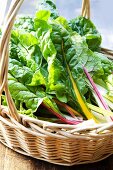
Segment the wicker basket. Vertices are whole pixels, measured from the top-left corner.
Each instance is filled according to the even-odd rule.
[[[22,4],[23,0],[13,0],[10,7],[8,14],[4,22],[3,31],[0,47],[0,85],[1,83],[0,89],[1,95],[3,91],[5,91],[8,107],[0,105],[0,140],[3,144],[19,153],[30,156],[34,158],[47,161],[55,164],[66,165],[71,166],[71,165],[95,162],[103,159],[107,157],[113,153],[113,123],[94,124],[92,120],[88,120],[80,124],[76,125],[71,125],[57,124],[39,120],[28,117],[24,115],[19,115],[17,112],[14,104],[8,89],[7,72],[8,74],[8,47],[11,31],[14,21],[16,15],[18,10]],[[89,0],[84,0],[82,8],[82,15],[85,16],[90,17],[90,7]],[[108,51],[110,58],[112,53],[113,52]],[[103,49],[106,54],[107,49]]]

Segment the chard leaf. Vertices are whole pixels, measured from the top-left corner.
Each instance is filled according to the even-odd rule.
[[[101,61],[101,65],[103,69],[103,75],[100,77],[104,80],[106,80],[107,77],[111,74],[112,74],[113,70],[113,63],[111,59],[110,61],[107,57],[106,55],[105,57],[105,55],[101,53],[95,52],[94,54],[99,58],[97,59]]]
[[[51,39],[51,35],[52,29],[51,25],[47,23],[47,22],[43,20],[38,20],[36,17],[35,22],[35,29],[37,29],[37,37],[39,42],[40,42],[39,46],[43,55],[46,60],[48,64],[48,83],[46,87],[47,88],[47,92],[52,94],[56,94],[59,100],[63,100],[63,102],[65,102],[67,101],[66,96],[64,90],[65,92],[65,86],[62,82],[63,72],[64,70],[61,64],[57,58],[56,57],[56,50],[53,43]],[[56,83],[57,81],[57,85]],[[49,90],[50,89],[52,90]]]
[[[63,53],[65,53],[67,62],[68,62],[70,68],[74,79],[77,79],[78,85],[80,88],[82,94],[84,95],[87,91],[88,88],[87,87],[85,82],[85,78],[82,67],[83,67],[84,64],[85,66],[91,74],[99,77],[104,74],[103,67],[102,69],[101,61],[98,57],[98,56],[88,49],[88,47],[84,39],[85,38],[83,38],[75,33],[71,32],[67,30],[61,25],[58,23],[53,23],[52,26],[53,30],[51,34],[51,37],[56,49],[57,49],[57,57],[62,64],[64,69],[65,67],[64,59],[62,57]],[[67,78],[69,76],[65,74]],[[69,84],[69,80],[68,83],[66,84]]]
[[[68,22],[64,17],[60,16],[57,18],[56,17],[56,21],[62,25],[65,29],[71,32],[72,32],[72,28],[70,27]]]
[[[36,19],[35,22],[35,27],[37,30],[37,37],[40,42],[39,46],[43,55],[47,61],[48,65],[48,73],[49,71],[48,82],[49,86],[47,86],[47,91],[51,94],[55,94],[57,98],[61,101],[64,100],[63,102],[67,102],[69,97],[70,98],[76,103],[80,104],[81,108],[82,108],[84,101],[83,96],[79,93],[85,94],[87,90],[87,87],[85,83],[85,78],[82,67],[83,63],[88,69],[88,71],[93,72],[103,71],[100,65],[99,70],[98,67],[100,63],[99,61],[98,63],[97,57],[94,57],[94,53],[89,50],[85,41],[85,40],[75,33],[72,32],[64,18],[60,18],[57,20],[49,23],[49,21],[45,21]],[[84,110],[88,112],[88,109],[85,103],[84,105],[84,109],[81,110],[83,111]],[[64,98],[62,98],[57,94],[62,94]],[[77,86],[80,86],[80,92],[77,87]],[[93,117],[92,116],[89,112],[89,116]],[[78,102],[78,98],[80,99]],[[56,52],[57,49],[57,54]],[[102,74],[104,73],[99,73]]]
[[[16,80],[14,77],[9,74],[8,79],[8,81],[9,89],[13,99],[15,100],[19,100],[23,103],[25,103],[25,104],[28,109],[32,109],[33,111],[34,113],[42,102],[43,100],[43,98],[41,98],[37,97],[34,93],[30,92],[28,88],[24,85]]]
[[[43,55],[45,59],[49,62],[49,61],[52,57],[53,61],[56,55],[56,50],[50,38],[50,33],[52,32],[52,28],[49,24],[48,25],[46,21],[42,20],[35,19],[35,29],[37,29],[37,33],[36,31],[37,37],[39,42],[42,42],[38,44],[40,45],[39,46]]]
[[[80,88],[78,91],[83,94],[85,94],[87,91],[87,86],[85,82],[85,78],[82,67],[84,64],[86,68],[87,68],[89,72],[91,72],[93,76],[95,76],[94,75],[99,77],[103,75],[104,75],[104,69],[103,71],[102,61],[98,56],[98,55],[89,50],[87,45],[84,39],[75,33],[70,32],[69,30],[65,29],[67,27],[63,27],[63,24],[61,24],[53,22],[52,25],[52,27],[51,38],[57,50],[57,54],[61,54],[56,56],[58,57],[57,58],[65,70],[67,64],[69,70],[67,69],[66,68],[65,73],[68,73],[68,76],[65,74],[63,75],[65,75],[70,78],[66,80],[64,80],[65,89],[65,93],[69,94],[67,96],[71,98],[72,98],[73,101],[77,102],[82,106],[83,106],[84,100],[81,94],[81,100],[80,98],[80,94],[78,97],[77,94],[77,87],[78,85]],[[89,113],[89,117],[91,116],[92,118],[92,114]],[[77,101],[79,97],[79,102]],[[65,55],[65,59],[64,61],[64,57]],[[86,105],[86,109],[87,111],[87,107]],[[58,84],[57,81],[56,84]],[[75,84],[77,85],[76,87]],[[74,90],[69,90],[72,89]],[[57,35],[57,39],[56,37]],[[70,81],[71,78],[71,82]]]
[[[14,29],[23,30],[27,31],[28,32],[34,31],[34,27],[33,18],[28,16],[20,16],[22,17],[18,17],[15,22],[14,27]]]
[[[7,71],[19,81],[24,84],[26,84],[26,85],[30,83],[33,76],[33,73],[31,69],[27,67],[22,65],[23,64],[18,61],[14,59],[11,59],[10,57],[9,62],[9,71]]]
[[[58,84],[57,79],[59,82],[62,71],[61,73],[63,67],[64,76],[68,75],[69,86],[65,87],[67,86],[62,86],[63,88],[66,87],[68,91],[69,94],[70,90],[70,85],[71,87],[71,94],[70,92],[71,98],[73,95],[73,100],[78,102],[83,111],[88,118],[93,118],[93,116],[88,109],[88,108],[85,103],[83,98],[78,89],[76,79],[73,79],[73,77],[71,73],[72,69],[71,65],[67,62],[69,62],[67,54],[68,47],[70,47],[74,49],[73,46],[73,40],[74,39],[70,38],[70,35],[66,29],[59,24],[57,26],[57,32],[59,31],[60,34],[62,38],[61,37],[61,42],[62,58],[60,62],[58,59],[57,57],[56,59],[56,51],[50,49],[55,49],[55,48],[51,39],[50,32],[52,35],[51,26],[45,21],[43,21],[48,27],[47,26],[45,30],[44,27],[44,25],[40,24],[40,27],[38,27],[37,27],[37,37],[40,41],[41,42],[40,45],[41,51],[44,57],[46,57],[48,64],[49,80],[48,78],[49,83],[49,87],[50,91],[54,89],[56,90],[60,90],[58,91],[61,92],[61,88],[57,89],[54,88],[56,84]],[[38,21],[39,22],[41,23],[40,21],[36,20],[35,19],[36,25]],[[64,81],[64,85],[66,84],[66,78]],[[46,51],[43,51],[43,47],[44,49]],[[59,69],[60,67],[58,66],[61,66],[61,69]],[[48,61],[48,57],[49,55],[49,59]],[[48,28],[50,28],[51,29],[46,29]],[[61,98],[57,98],[60,99],[61,101]],[[39,26],[39,23],[38,24],[38,26]],[[46,56],[47,53],[47,58]],[[75,58],[75,53],[74,56]],[[47,47],[49,46],[49,48]],[[46,44],[45,43],[46,41]],[[49,42],[49,45],[48,44]],[[46,46],[46,49],[45,47]]]
[[[62,119],[60,120],[68,121],[60,111],[57,106],[53,99],[50,97],[48,98],[44,92],[45,91],[40,92],[35,94],[31,92],[28,88],[21,83],[17,81],[14,77],[9,74],[8,79],[8,81],[9,89],[13,99],[16,101],[21,101],[19,105],[19,113],[29,115],[31,117],[36,117],[33,114],[38,108],[42,103],[42,101],[48,110],[49,110],[58,117]],[[23,104],[25,105],[23,108]],[[76,121],[75,122],[76,124]]]
[[[29,48],[29,47],[37,44],[38,42],[36,38],[30,33],[27,33],[19,32],[18,37],[20,44],[22,44],[24,47]]]
[[[40,69],[34,72],[28,67],[22,65],[22,63],[14,59],[11,59],[10,57],[9,62],[9,73],[21,83],[26,86],[29,90],[35,93],[38,90],[36,89],[40,87],[39,86],[43,85],[46,86],[47,77],[48,75],[46,70],[48,69],[44,66]]]
[[[46,86],[47,81],[46,83],[47,80],[46,79],[47,74],[44,69],[39,69],[41,70],[37,70],[34,74],[32,78],[32,80],[30,84],[29,85],[29,86],[33,86],[44,85]],[[45,76],[44,77],[44,75],[45,75]]]
[[[11,35],[12,39],[11,37],[10,59],[11,58],[15,59],[19,61],[24,65],[30,68],[34,71],[35,71],[40,68],[43,61],[42,62],[43,58],[41,52],[37,44],[38,44],[38,42],[36,38],[30,33],[24,33],[20,31],[14,30],[13,30]]]
[[[101,42],[101,36],[97,30],[95,26],[91,21],[91,20],[85,18],[85,17],[80,16],[76,18],[71,20],[69,23],[70,27],[71,25],[72,30],[77,32],[78,33],[82,36],[85,36],[86,40],[87,43],[89,48],[94,51],[97,51],[99,49]]]
[[[56,7],[56,6],[53,0],[39,0],[37,5],[37,9],[40,10],[49,10],[51,13],[51,17],[52,19],[56,19],[58,16],[59,15],[57,10]]]
[[[35,16],[36,16],[37,19],[45,20],[46,22],[50,17],[50,13],[51,15],[50,11],[45,10],[41,10],[37,12]]]

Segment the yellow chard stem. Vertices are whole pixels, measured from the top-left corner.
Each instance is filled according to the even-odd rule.
[[[98,123],[97,119],[94,117],[93,113],[89,110],[87,105],[81,95],[77,86],[77,84],[73,78],[68,64],[67,63],[65,54],[63,46],[63,40],[62,43],[62,50],[64,59],[67,69],[70,79],[71,80],[75,95],[76,95],[77,99],[78,102],[83,112],[87,119],[92,119],[97,123]]]
[[[69,71],[71,81],[76,95],[78,101],[80,105],[83,112],[87,118],[88,119],[93,119],[96,123],[97,121],[93,114],[89,109],[87,105],[84,101],[79,91],[75,81],[74,80],[70,72]]]

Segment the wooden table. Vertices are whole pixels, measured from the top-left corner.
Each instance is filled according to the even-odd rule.
[[[70,167],[66,167],[57,165],[55,165],[42,161],[37,160],[26,156],[24,156],[15,152],[10,149],[9,149],[2,144],[0,142],[0,170],[113,170],[113,156],[111,156],[108,158],[100,162],[86,165],[79,165]]]

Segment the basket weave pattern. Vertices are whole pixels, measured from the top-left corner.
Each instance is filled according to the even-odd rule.
[[[8,87],[7,77],[8,71],[8,46],[12,27],[18,10],[22,4],[23,0],[13,0],[10,7],[8,14],[5,20],[3,28],[3,32],[0,44],[0,93],[2,94],[3,91],[5,91],[8,107],[0,106],[0,140],[3,144],[19,153],[50,162],[55,164],[66,165],[71,166],[69,165],[88,163],[94,162],[98,161],[107,157],[113,153],[113,138],[112,140],[113,132],[113,123],[98,124],[94,124],[91,119],[78,125],[70,125],[58,124],[47,122],[32,118],[30,118],[24,115],[19,115],[16,110],[15,106],[9,92]],[[84,0],[82,7],[82,15],[89,18],[90,16],[90,7],[89,0]]]

